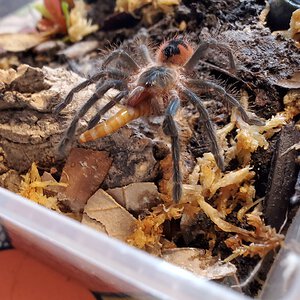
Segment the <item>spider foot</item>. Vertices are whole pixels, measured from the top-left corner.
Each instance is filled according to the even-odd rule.
[[[64,108],[65,107],[64,103],[60,103],[54,107],[53,112],[54,115],[58,115]]]
[[[250,125],[263,126],[265,125],[265,121],[262,120],[257,118],[252,118],[251,117],[250,122],[248,122]]]
[[[181,183],[177,182],[174,182],[172,194],[173,198],[173,200],[176,204],[177,203],[179,202],[182,196],[182,187]]]
[[[71,140],[66,135],[60,142],[57,149],[58,153],[61,157],[65,156],[66,152],[66,148],[70,145]]]
[[[89,130],[90,129],[96,126],[99,122],[101,117],[99,116],[101,115],[96,114],[98,115],[96,115],[89,121],[87,129]]]
[[[220,170],[223,171],[225,170],[225,165],[223,156],[220,154],[214,154],[214,157],[217,165]]]
[[[245,117],[247,118],[244,118],[243,114],[242,117],[246,123],[250,124],[248,125],[264,126],[265,124],[265,120],[259,118],[254,114],[247,112]]]

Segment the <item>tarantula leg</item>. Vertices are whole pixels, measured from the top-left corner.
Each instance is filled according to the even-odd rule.
[[[225,54],[226,54],[229,60],[229,70],[233,73],[235,73],[236,69],[236,68],[233,55],[230,48],[226,45],[221,43],[214,42],[210,41],[212,42],[207,42],[200,44],[198,48],[196,49],[194,53],[186,63],[183,67],[187,70],[192,70],[197,64],[200,59],[204,58],[205,55],[208,49],[212,48],[219,50],[220,50]]]
[[[113,80],[111,81],[106,82],[101,86],[96,90],[96,91],[87,101],[80,109],[76,114],[70,124],[66,132],[64,137],[60,143],[59,147],[58,149],[60,153],[63,153],[65,148],[69,143],[72,139],[75,134],[75,132],[79,119],[84,116],[89,109],[95,104],[97,100],[102,98],[107,91],[112,88],[120,89],[124,86],[124,82],[120,80]]]
[[[113,61],[122,59],[132,71],[136,71],[140,68],[137,62],[127,53],[123,50],[119,49],[114,51],[103,61],[102,66],[102,67],[104,70],[107,66],[109,64]]]
[[[202,89],[206,92],[211,92],[216,94],[223,98],[226,101],[232,106],[237,108],[243,120],[247,123],[251,125],[264,126],[265,122],[257,117],[250,117],[247,113],[246,111],[238,100],[226,92],[226,90],[217,84],[214,83],[210,81],[191,80],[188,82]]]
[[[211,150],[215,158],[216,162],[218,166],[221,170],[224,170],[224,160],[221,154],[221,152],[217,139],[216,132],[214,128],[213,124],[210,119],[208,113],[201,100],[196,94],[191,91],[187,89],[184,89],[183,92],[187,99],[197,108],[200,115],[201,121],[205,123],[204,124],[205,128],[211,142]]]
[[[143,63],[146,65],[154,62],[153,61],[153,60],[148,49],[146,45],[143,44],[139,46],[139,49],[138,47]]]
[[[129,92],[127,90],[119,92],[111,101],[110,101],[98,112],[97,112],[89,122],[88,125],[88,129],[90,129],[94,127],[100,120],[101,116],[103,115],[109,110],[122,100],[123,98],[127,96]]]
[[[182,177],[179,164],[180,160],[180,144],[178,130],[175,122],[173,118],[178,110],[180,104],[180,100],[176,92],[174,92],[170,100],[171,100],[166,110],[165,114],[165,118],[163,124],[163,130],[165,134],[171,137],[171,146],[173,165],[173,199],[175,203],[178,203],[182,195]]]
[[[54,109],[53,114],[57,114],[62,110],[72,101],[74,94],[80,91],[86,87],[96,82],[105,76],[110,76],[114,78],[121,78],[125,79],[127,75],[127,74],[124,73],[118,70],[103,70],[95,74],[88,79],[82,82],[71,90],[63,101],[58,104]]]

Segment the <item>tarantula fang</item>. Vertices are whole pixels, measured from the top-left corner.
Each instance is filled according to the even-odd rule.
[[[193,69],[204,56],[210,47],[223,52],[228,57],[228,70],[234,73],[236,69],[233,56],[229,48],[224,44],[212,42],[201,43],[195,51],[185,39],[175,38],[163,43],[156,52],[156,56],[154,59],[151,52],[145,44],[139,45],[137,49],[140,55],[141,65],[130,55],[123,50],[116,50],[109,54],[103,62],[101,71],[72,89],[64,100],[56,106],[54,112],[58,113],[71,102],[74,94],[91,84],[100,81],[95,93],[88,99],[75,115],[68,128],[65,135],[60,144],[59,150],[63,151],[65,147],[72,139],[75,134],[77,123],[96,102],[97,100],[102,98],[107,91],[112,88],[119,90],[118,94],[99,111],[89,122],[88,130],[80,135],[79,142],[83,143],[107,136],[133,120],[142,116],[153,116],[164,115],[163,128],[164,133],[171,138],[171,150],[173,161],[173,200],[178,203],[182,194],[182,177],[180,169],[180,146],[178,129],[174,119],[183,99],[192,103],[199,112],[201,122],[203,123],[211,143],[211,150],[220,169],[224,169],[224,162],[218,142],[214,126],[204,105],[198,94],[203,93],[213,93],[231,105],[237,108],[243,120],[249,124],[264,125],[263,121],[254,116],[250,116],[239,102],[239,101],[229,94],[219,85],[211,81],[195,79],[191,77]],[[117,113],[107,120],[97,125],[102,115],[121,101],[126,106]],[[118,66],[113,68],[106,68],[113,62]],[[197,87],[197,92],[193,91],[193,87]]]

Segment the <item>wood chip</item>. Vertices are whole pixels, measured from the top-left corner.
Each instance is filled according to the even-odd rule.
[[[60,182],[68,183],[68,187],[63,192],[58,194],[58,199],[71,208],[72,211],[81,211],[89,198],[96,192],[106,176],[112,163],[112,160],[107,152],[103,151],[95,151],[87,149],[73,148],[68,158],[62,174]]]
[[[136,219],[113,199],[110,195],[101,189],[99,189],[88,201],[84,209],[84,217],[82,221],[83,224],[86,224],[99,231],[106,232],[109,236],[125,241],[133,232]]]

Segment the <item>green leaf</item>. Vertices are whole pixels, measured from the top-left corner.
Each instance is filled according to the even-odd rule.
[[[70,19],[69,8],[69,4],[67,2],[63,1],[62,1],[61,5],[62,11],[64,15],[66,22],[67,28],[69,28],[70,24]]]
[[[36,10],[40,13],[41,13],[42,16],[47,19],[51,19],[51,15],[50,13],[42,3],[36,3],[33,5]]]

